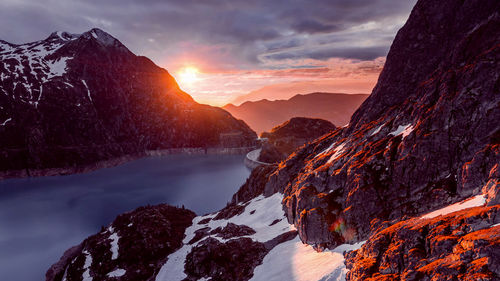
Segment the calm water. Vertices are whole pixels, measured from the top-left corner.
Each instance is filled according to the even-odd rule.
[[[101,226],[108,224],[119,214],[147,204],[168,203],[172,205],[183,205],[199,214],[203,214],[217,210],[224,206],[250,174],[243,164],[243,156],[219,155],[172,155],[138,160],[120,166],[77,175],[0,181],[0,280],[11,281],[36,281],[45,280],[45,273],[52,263],[57,261],[66,249],[81,242],[84,238],[99,231]]]

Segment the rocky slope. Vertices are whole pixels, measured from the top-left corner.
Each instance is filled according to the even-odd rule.
[[[297,95],[287,100],[277,100],[273,101],[265,100],[246,102],[238,106],[230,104],[222,107],[237,118],[243,120],[254,130],[258,133],[269,131],[274,127],[279,125],[294,117],[301,117],[318,118],[330,121],[337,126],[343,126],[347,124],[351,116],[360,105],[368,96],[364,94],[344,94],[322,93],[313,93],[304,95]]]
[[[261,152],[258,160],[265,163],[274,163],[279,162],[285,159],[294,151],[301,146],[323,135],[332,131],[336,128],[331,122],[325,120],[319,119],[299,117],[295,117],[282,124],[275,127],[269,132],[265,132],[261,134],[261,137],[266,139],[262,146]]]
[[[498,186],[500,155],[499,137],[500,131],[499,59],[500,55],[500,3],[496,1],[436,1],[421,0],[414,8],[406,24],[397,34],[378,82],[372,94],[354,115],[348,127],[339,129],[298,151],[275,171],[266,185],[266,195],[279,191],[285,194],[284,204],[289,221],[297,226],[301,240],[320,248],[331,248],[342,242],[365,240],[369,235],[371,219],[390,220],[417,215],[447,203],[456,202],[482,192],[490,192],[490,204],[497,204]]]
[[[337,129],[294,152],[290,157],[278,165],[257,167],[226,208],[216,213],[194,218],[190,227],[186,229],[182,245],[169,256],[159,271],[147,278],[158,280],[356,280],[500,280],[499,256],[500,152],[500,99],[499,91],[500,23],[500,1],[448,0],[441,1],[419,0],[407,22],[397,35],[378,83],[373,93],[354,115],[349,126]],[[73,265],[62,259],[58,267],[60,273],[73,266],[82,273],[84,265]],[[131,280],[124,275],[120,280]]]
[[[46,274],[47,280],[86,280],[90,279],[99,280],[114,280],[122,276],[130,280],[148,280],[151,276],[156,274],[166,260],[167,256],[181,246],[186,228],[190,226],[195,215],[192,211],[177,208],[166,205],[159,205],[152,207],[142,207],[132,212],[118,216],[114,222],[98,234],[90,237],[77,246],[67,250],[59,262],[51,267]]]
[[[189,95],[180,90],[172,76],[147,58],[135,55],[116,39],[97,28],[78,35],[57,31],[44,40],[20,45],[0,41],[0,173],[4,176],[11,174],[17,176],[30,175],[48,169],[67,168],[71,169],[127,155],[141,155],[150,150],[186,147],[239,147],[252,146],[256,135],[244,122],[236,120],[224,110],[196,103]]]
[[[361,249],[348,253],[346,262],[349,269],[348,280],[369,280],[373,279],[394,280],[498,280],[500,276],[500,205],[489,207],[477,207],[435,217],[412,218],[396,223],[382,222],[374,222],[373,233]]]

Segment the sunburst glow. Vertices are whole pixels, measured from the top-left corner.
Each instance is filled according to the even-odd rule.
[[[199,71],[196,67],[188,66],[190,67],[185,67],[181,69],[178,73],[179,82],[181,86],[183,85],[187,85],[187,86],[191,85],[197,81],[198,81],[198,77]]]

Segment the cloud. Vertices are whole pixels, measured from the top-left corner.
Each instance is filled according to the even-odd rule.
[[[301,50],[294,52],[283,52],[274,54],[266,55],[262,59],[267,60],[279,61],[289,59],[306,59],[308,58],[322,61],[337,57],[348,59],[369,60],[373,60],[380,57],[384,57],[387,53],[388,49],[388,46],[374,46],[370,47],[351,47],[337,48],[314,50]]]
[[[306,19],[304,20],[300,20],[295,23],[293,23],[291,27],[296,31],[302,33],[307,33],[311,34],[323,32],[330,32],[342,30],[340,25],[322,23],[313,19]]]
[[[229,101],[235,96],[274,84],[305,83],[309,89],[325,84],[329,89],[337,91],[368,91],[375,82],[396,32],[405,22],[416,0],[297,0],[293,1],[277,0],[167,0],[1,0],[0,5],[0,39],[15,43],[23,43],[43,39],[56,30],[80,33],[95,27],[103,29],[124,43],[132,52],[149,57],[157,64],[174,74],[184,66],[193,65],[199,68],[202,78],[199,83],[185,88],[198,100],[218,104]],[[354,88],[356,83],[365,86],[361,89]]]
[[[363,46],[363,41],[389,37],[393,38],[395,32],[403,23],[416,0],[405,1],[395,0],[320,0],[278,1],[258,0],[254,1],[238,0],[207,0],[203,1],[189,0],[110,0],[106,1],[88,0],[4,0],[0,5],[0,38],[18,43],[38,40],[47,36],[55,30],[64,30],[75,33],[82,32],[94,27],[100,27],[118,38],[134,52],[149,56],[155,61],[162,61],[167,64],[178,54],[180,43],[189,41],[193,46],[224,45],[227,50],[225,59],[232,63],[221,62],[229,66],[239,65],[250,68],[260,67],[262,62],[257,58],[266,54],[271,58],[290,57],[326,59],[330,57],[368,59],[384,53],[390,45],[390,40],[379,46]],[[333,46],[332,51],[318,50],[313,40],[322,40],[324,45],[339,42],[345,46]],[[355,28],[370,23],[381,23],[385,24],[372,29],[370,33]],[[291,49],[301,49],[296,52],[272,55],[267,53],[271,51]],[[388,31],[384,26],[397,26]]]

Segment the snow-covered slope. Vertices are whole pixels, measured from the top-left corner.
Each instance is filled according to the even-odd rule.
[[[193,218],[190,226],[185,228],[182,243],[177,235],[173,241],[162,232],[154,231],[164,225],[150,225],[149,220],[153,222],[158,219],[149,216],[145,221],[137,222],[138,217],[143,217],[140,210],[122,216],[101,232],[91,237],[78,246],[77,250],[62,259],[63,263],[53,267],[49,280],[75,280],[79,276],[84,280],[106,280],[119,277],[129,280],[133,280],[129,249],[123,247],[134,247],[134,251],[144,251],[146,247],[164,248],[164,239],[173,244],[181,243],[179,248],[164,257],[159,256],[154,263],[155,281],[208,280],[244,280],[265,281],[294,280],[299,281],[318,280],[343,281],[347,272],[344,262],[344,252],[358,249],[365,242],[341,245],[332,250],[318,252],[308,245],[301,242],[293,225],[288,224],[281,205],[284,195],[277,193],[268,197],[261,195],[248,201],[230,205],[218,212]],[[136,236],[130,236],[130,232],[137,231],[150,233],[150,238],[136,240]],[[149,212],[161,214],[163,206],[149,207]],[[178,215],[185,216],[182,210],[177,209]],[[155,245],[151,243],[150,239],[161,242]],[[78,262],[78,258],[85,262]]]

